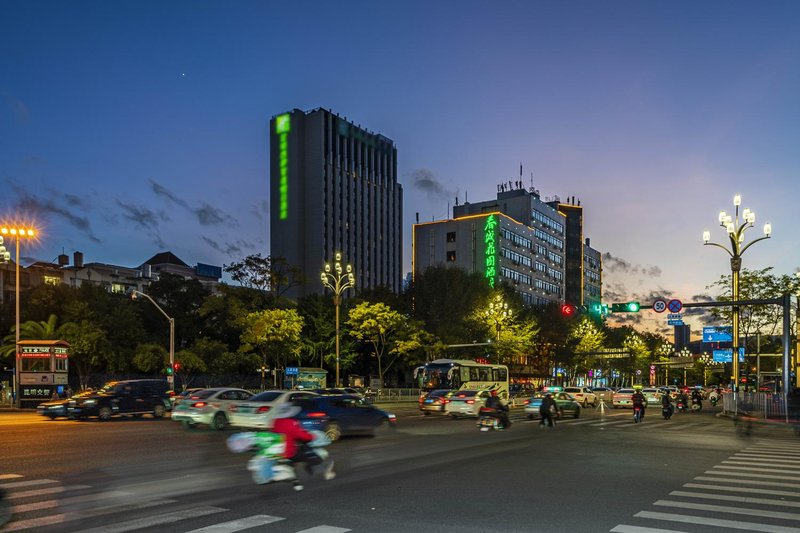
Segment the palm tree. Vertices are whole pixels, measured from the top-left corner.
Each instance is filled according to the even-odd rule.
[[[20,325],[20,334],[19,338],[22,340],[54,340],[58,338],[58,318],[55,314],[51,314],[47,321],[29,321],[25,322]],[[15,353],[16,343],[16,327],[12,326],[8,335],[3,340],[3,344],[0,348],[0,357],[4,358],[9,357]]]

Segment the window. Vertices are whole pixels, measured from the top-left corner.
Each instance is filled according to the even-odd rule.
[[[55,360],[56,366],[55,370],[58,371],[68,371],[67,360],[66,358],[56,358]]]
[[[455,262],[456,260],[456,252],[454,251],[448,251],[447,254],[447,262]]]
[[[50,361],[49,357],[39,357],[35,358],[29,357],[21,357],[21,371],[30,372],[46,372],[50,371]]]
[[[446,239],[448,243],[452,243],[456,242],[456,232],[448,232],[446,236]]]

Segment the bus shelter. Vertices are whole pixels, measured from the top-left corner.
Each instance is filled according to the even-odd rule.
[[[18,406],[22,408],[29,407],[35,407],[39,404],[50,399],[54,392],[63,393],[68,383],[68,375],[69,343],[62,340],[20,340],[17,344],[16,362],[18,401]]]

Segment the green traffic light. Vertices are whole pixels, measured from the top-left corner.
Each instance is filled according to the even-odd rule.
[[[627,305],[629,313],[630,312],[639,312],[640,308],[640,306],[639,302],[629,302]]]

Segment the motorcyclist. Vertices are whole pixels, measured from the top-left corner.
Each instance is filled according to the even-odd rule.
[[[490,396],[485,403],[485,407],[492,410],[489,416],[497,417],[504,429],[505,428],[510,428],[511,423],[508,417],[508,408],[497,395],[497,390],[494,389],[490,391]]]
[[[702,395],[698,389],[694,389],[692,392],[692,403],[694,404],[696,403],[702,410]]]
[[[294,417],[302,410],[299,406],[287,403],[275,408],[272,432],[284,435],[286,440],[283,457],[293,463],[305,463],[307,472],[312,475],[316,470],[322,471],[325,480],[333,479],[336,475],[333,469],[333,460],[329,457],[323,460],[308,444],[315,439],[313,435],[304,429]],[[304,487],[296,478],[293,482],[293,489],[300,492]]]
[[[644,418],[646,406],[646,399],[640,389],[636,389],[634,393],[632,394],[631,399],[633,405],[634,411],[638,406],[641,410],[640,415],[640,419]]]
[[[671,400],[669,394],[664,394],[661,399],[662,407],[663,409],[668,410],[670,415],[672,414],[673,408]]]
[[[555,416],[557,412],[557,405],[552,397],[551,393],[546,393],[540,405],[540,419],[541,417],[540,425],[541,427],[548,426],[552,429],[555,425]]]

